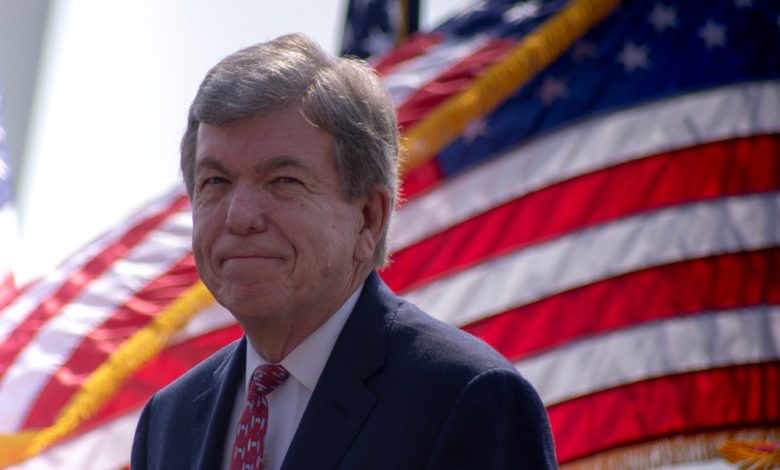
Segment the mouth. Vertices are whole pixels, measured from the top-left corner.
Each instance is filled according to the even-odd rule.
[[[280,260],[281,258],[277,256],[267,255],[233,255],[227,256],[221,258],[220,264],[224,264],[235,261],[237,262],[248,261],[255,261],[276,260]]]
[[[220,264],[216,269],[224,279],[234,283],[243,284],[253,284],[260,281],[265,282],[278,278],[284,270],[284,266],[282,258],[278,257],[252,255],[254,256],[240,255],[242,256],[232,256],[221,259]]]

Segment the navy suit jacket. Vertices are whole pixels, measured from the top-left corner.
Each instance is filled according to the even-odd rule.
[[[413,305],[394,295],[374,272],[368,279],[361,295],[335,345],[307,407],[283,463],[282,470],[335,469],[544,469],[557,468],[547,414],[537,394],[506,360],[480,340],[428,316]],[[218,469],[236,391],[244,376],[245,338],[223,348],[151,398],[144,409],[134,438],[131,465],[132,470]]]

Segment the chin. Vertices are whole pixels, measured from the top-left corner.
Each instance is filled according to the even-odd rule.
[[[273,295],[269,295],[268,289],[257,286],[234,286],[230,288],[221,289],[216,297],[220,304],[230,311],[234,316],[242,318],[269,318],[275,314],[271,313],[278,309],[273,306],[278,303]],[[278,288],[273,290],[278,294]]]

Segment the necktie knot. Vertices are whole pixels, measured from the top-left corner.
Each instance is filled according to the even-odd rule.
[[[278,386],[286,380],[289,376],[289,372],[282,366],[278,364],[264,364],[257,367],[253,373],[251,383],[249,390],[249,395],[266,395],[272,392]]]

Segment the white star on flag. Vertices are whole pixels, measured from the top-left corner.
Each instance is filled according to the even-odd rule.
[[[502,16],[503,20],[508,23],[516,23],[536,15],[540,7],[537,1],[531,1],[519,4],[504,12]]]
[[[371,55],[377,55],[385,52],[393,46],[393,41],[389,33],[386,33],[377,27],[372,29],[364,44],[367,51],[369,51]]]
[[[726,47],[726,30],[724,26],[710,19],[699,31],[699,37],[703,39],[707,48],[710,49],[718,46],[722,47]]]
[[[632,72],[639,68],[645,69],[649,68],[649,64],[648,51],[646,46],[639,46],[630,41],[624,45],[624,47],[618,56],[618,60],[624,67],[626,72]]]
[[[676,8],[659,3],[655,5],[649,16],[648,21],[653,25],[656,32],[662,32],[668,28],[676,29],[679,25]]]
[[[543,103],[548,106],[558,99],[568,97],[569,91],[565,81],[561,79],[553,77],[546,77],[543,82],[538,93]]]
[[[482,118],[478,118],[469,122],[464,129],[462,133],[463,140],[467,143],[472,143],[479,137],[486,134],[489,129],[489,127],[486,119]]]

